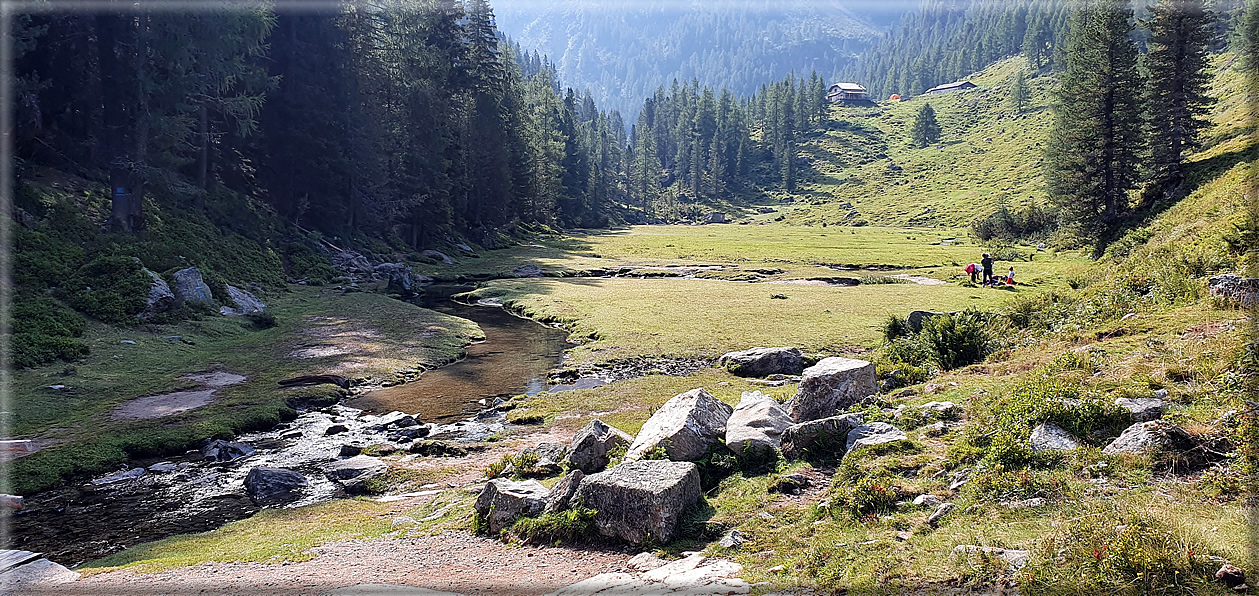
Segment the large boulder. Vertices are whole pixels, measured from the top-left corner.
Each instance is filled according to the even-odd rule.
[[[805,370],[797,392],[788,405],[788,411],[795,422],[804,422],[833,416],[855,404],[866,397],[877,393],[875,365],[867,361],[830,356]]]
[[[496,479],[488,482],[476,500],[474,507],[476,513],[486,521],[491,534],[497,534],[514,523],[518,518],[538,515],[543,511],[549,492],[545,487],[535,480],[517,481],[502,479]]]
[[[859,448],[906,440],[906,434],[898,428],[890,424],[882,422],[871,422],[852,429],[848,434],[846,440],[846,450],[851,451]]]
[[[1078,449],[1083,445],[1079,440],[1064,429],[1051,423],[1042,423],[1034,428],[1030,438],[1031,450],[1036,453],[1052,451],[1072,451]]]
[[[1232,273],[1211,277],[1208,281],[1209,292],[1211,296],[1225,300],[1235,302],[1245,309],[1259,306],[1259,278],[1245,278]]]
[[[792,425],[783,431],[781,446],[783,455],[789,459],[801,459],[808,451],[819,448],[829,448],[835,452],[847,444],[847,437],[850,431],[864,423],[864,416],[860,413],[851,413]]]
[[[297,500],[308,483],[304,476],[299,472],[287,469],[259,466],[250,470],[246,476],[244,483],[248,496],[258,505],[278,504]]]
[[[575,436],[570,445],[567,460],[570,466],[588,474],[600,472],[607,466],[610,460],[609,453],[619,448],[626,448],[634,442],[634,437],[595,418]]]
[[[166,281],[160,276],[146,268],[141,270],[151,278],[150,287],[145,309],[140,313],[139,318],[143,320],[147,320],[170,309],[175,304],[175,296]]]
[[[340,481],[361,480],[377,475],[386,471],[387,465],[379,459],[364,455],[358,455],[346,459],[335,461],[323,466],[322,471],[331,479]]]
[[[1136,423],[1126,429],[1102,450],[1104,454],[1111,455],[1126,453],[1141,454],[1162,451],[1185,451],[1194,447],[1195,441],[1180,427],[1156,420]]]
[[[1115,405],[1128,412],[1132,415],[1132,420],[1136,422],[1146,422],[1159,419],[1163,416],[1165,405],[1164,401],[1158,397],[1140,398],[1128,398],[1120,397],[1115,400]]]
[[[684,509],[697,501],[702,494],[698,467],[694,463],[655,460],[624,463],[604,472],[584,477],[575,498],[585,506],[596,510],[595,524],[601,535],[620,538],[635,545],[650,540],[665,544],[674,538]]]
[[[445,265],[452,265],[456,263],[454,259],[443,253],[435,250],[425,250],[420,253],[422,257],[436,260]]]
[[[736,454],[744,457],[768,453],[779,447],[782,433],[793,424],[790,417],[778,404],[774,399],[758,392],[744,392],[740,402],[727,421],[725,440],[727,447]]]
[[[695,461],[700,459],[724,437],[727,422],[734,409],[700,388],[673,397],[649,418],[626,453],[625,461],[636,461],[657,447],[663,447],[669,459],[676,461]]]
[[[745,377],[765,377],[773,374],[796,375],[801,374],[803,367],[803,354],[799,349],[792,347],[777,347],[771,348],[757,347],[748,350],[726,353],[718,359],[718,365],[725,367],[732,374]]]
[[[568,452],[568,446],[552,443],[541,443],[534,447],[521,451],[520,456],[529,456],[535,459],[534,469],[549,476],[561,472],[561,464]]]
[[[912,311],[907,318],[907,323],[912,330],[916,332],[920,332],[924,324],[929,319],[946,313],[927,311]]]
[[[552,487],[544,506],[544,512],[553,513],[565,510],[569,507],[573,498],[576,494],[585,475],[581,470],[573,470]]]
[[[190,267],[173,273],[174,286],[173,291],[176,301],[181,304],[200,305],[212,305],[214,300],[210,289],[204,280],[200,271],[194,267]]]
[[[386,291],[398,294],[409,295],[414,293],[417,285],[416,278],[412,272],[411,267],[401,263],[383,263],[374,267],[374,273],[388,281]]]
[[[221,314],[228,315],[245,315],[259,313],[263,312],[266,307],[264,303],[251,293],[247,291],[237,288],[231,285],[225,285],[225,287],[230,299],[235,307],[224,306],[220,308]]]

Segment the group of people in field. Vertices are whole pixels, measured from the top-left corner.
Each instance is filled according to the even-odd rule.
[[[1001,285],[1014,287],[1014,268],[1010,267],[1008,273],[1004,276],[998,276],[994,274],[994,261],[988,253],[984,253],[980,263],[971,263],[966,266],[965,270],[970,276],[972,283],[980,283],[986,287],[993,287]]]

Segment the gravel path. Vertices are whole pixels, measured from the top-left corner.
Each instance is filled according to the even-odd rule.
[[[428,537],[330,543],[314,549],[318,557],[301,563],[265,564],[212,563],[155,573],[137,573],[127,570],[91,575],[78,581],[38,592],[42,594],[326,594],[334,589],[361,584],[388,584],[414,586],[465,594],[544,594],[597,574],[622,570],[633,553],[629,551],[576,549],[560,547],[515,547],[494,540],[472,536],[467,531],[451,531]]]

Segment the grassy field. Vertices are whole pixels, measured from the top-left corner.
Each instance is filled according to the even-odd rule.
[[[93,324],[86,336],[93,352],[80,362],[16,371],[13,376],[15,435],[52,441],[55,445],[13,463],[12,489],[22,493],[45,487],[77,472],[98,470],[125,461],[126,457],[180,450],[205,437],[227,436],[248,428],[275,424],[288,410],[288,401],[304,397],[335,399],[337,394],[326,389],[279,390],[276,381],[301,374],[336,374],[378,383],[400,379],[422,367],[434,367],[458,358],[466,344],[484,335],[471,321],[427,310],[379,294],[344,294],[296,285],[290,292],[265,297],[279,324],[271,329],[255,329],[243,318],[210,317],[181,323],[129,329]],[[211,404],[175,416],[136,421],[113,421],[112,409],[132,398],[198,387],[183,376],[204,371],[226,371],[246,376],[245,382],[220,389]]]
[[[881,338],[879,325],[891,314],[903,316],[912,310],[956,310],[993,307],[1009,297],[1009,291],[948,285],[880,284],[849,287],[825,287],[767,284],[750,284],[712,280],[645,279],[603,279],[492,281],[471,295],[475,298],[497,298],[511,309],[536,319],[565,323],[574,338],[586,342],[569,353],[574,364],[645,357],[715,358],[725,352],[759,346],[793,345],[807,352],[849,353],[865,351]]]

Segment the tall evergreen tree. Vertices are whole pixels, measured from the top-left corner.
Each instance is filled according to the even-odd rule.
[[[1128,194],[1139,181],[1138,166],[1143,144],[1140,110],[1141,79],[1137,69],[1137,49],[1131,37],[1134,26],[1132,13],[1125,0],[1089,0],[1078,5],[1072,17],[1066,52],[1067,66],[1053,106],[1054,121],[1046,151],[1046,177],[1050,196],[1066,220],[1085,236],[1097,239],[1099,251],[1111,233],[1118,228],[1129,208]]]
[[[1020,69],[1011,83],[1009,100],[1011,108],[1016,112],[1022,112],[1030,100],[1030,93],[1028,88],[1024,71]]]
[[[1196,146],[1201,132],[1208,124],[1206,116],[1213,100],[1207,94],[1210,77],[1208,70],[1208,48],[1212,41],[1214,16],[1207,8],[1204,0],[1159,0],[1150,10],[1148,25],[1151,35],[1146,63],[1149,74],[1147,109],[1151,158],[1150,167],[1155,188],[1169,196],[1177,195],[1184,182],[1183,162],[1185,153]]]
[[[910,130],[910,139],[915,146],[922,148],[939,141],[941,137],[942,132],[935,115],[934,109],[927,102],[917,113]]]
[[[1238,21],[1234,36],[1233,46],[1239,57],[1239,66],[1249,74],[1259,73],[1259,0],[1248,0]]]

